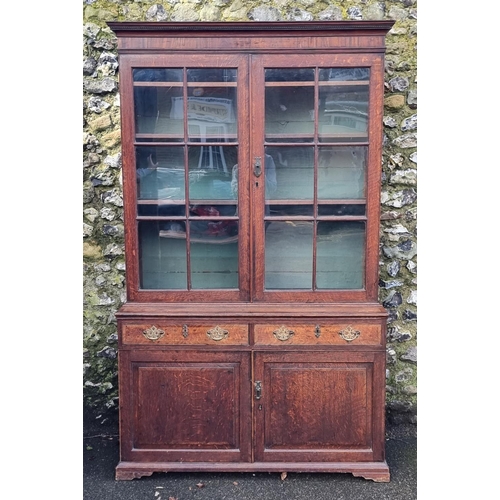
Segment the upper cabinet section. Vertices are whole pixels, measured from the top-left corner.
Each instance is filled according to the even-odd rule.
[[[380,171],[385,37],[392,21],[357,22],[265,23],[108,23],[117,34],[120,59],[120,85],[128,300],[144,302],[296,302],[375,301],[377,297]]]

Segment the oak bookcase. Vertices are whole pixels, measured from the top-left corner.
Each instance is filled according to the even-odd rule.
[[[120,459],[116,469],[116,479],[131,479],[161,471],[215,471],[346,472],[377,481],[390,481],[385,456],[385,354],[386,312],[377,300],[385,37],[393,21],[345,21],[340,22],[108,23],[118,38],[127,288],[127,301],[117,313],[119,337]]]

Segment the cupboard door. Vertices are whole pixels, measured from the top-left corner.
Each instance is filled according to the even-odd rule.
[[[121,353],[120,361],[121,377],[122,438],[121,451],[123,461],[197,462],[210,461],[232,462],[250,460],[250,375],[249,353],[174,351],[130,351]]]
[[[255,380],[254,399],[256,430],[255,436],[256,443],[255,460],[266,462],[281,462],[370,461],[383,459],[384,424],[383,420],[384,388],[384,352],[352,353],[326,352],[274,353],[257,353],[255,357]]]

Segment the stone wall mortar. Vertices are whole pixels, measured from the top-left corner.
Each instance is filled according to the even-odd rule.
[[[109,21],[257,21],[369,20],[392,19],[397,21],[388,35],[385,71],[384,124],[384,143],[382,163],[382,192],[379,299],[389,313],[387,340],[387,405],[389,418],[396,422],[416,422],[417,374],[417,217],[417,4],[416,0],[390,0],[386,1],[246,0],[83,0],[83,198],[84,316],[83,343],[85,404],[94,409],[102,422],[116,413],[118,396],[117,383],[117,338],[115,313],[125,300],[125,278],[119,96],[118,61],[115,36],[105,23]]]

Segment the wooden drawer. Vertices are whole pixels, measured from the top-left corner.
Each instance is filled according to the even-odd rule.
[[[127,323],[122,325],[122,344],[159,345],[248,345],[248,324],[193,324],[189,323],[177,324],[166,324],[159,322],[135,324]]]
[[[257,324],[254,328],[254,337],[256,345],[295,345],[299,344],[308,345],[382,345],[382,329],[380,324],[352,323],[338,323],[290,324],[285,323],[267,324]]]

